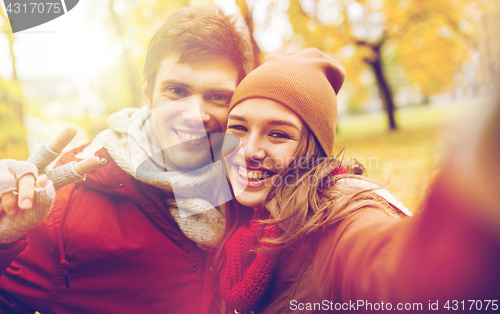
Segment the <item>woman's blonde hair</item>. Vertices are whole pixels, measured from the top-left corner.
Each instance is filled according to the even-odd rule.
[[[322,233],[328,228],[362,208],[369,207],[379,209],[391,216],[398,217],[395,209],[371,190],[364,189],[354,184],[335,184],[340,179],[350,178],[364,180],[361,175],[364,171],[363,167],[357,162],[342,165],[338,158],[333,157],[327,158],[310,129],[305,124],[301,136],[301,140],[294,157],[294,161],[279,174],[285,184],[273,185],[265,201],[265,209],[272,215],[272,219],[262,220],[263,224],[277,223],[284,232],[279,238],[264,240],[271,243],[280,244],[278,251],[285,249],[297,244],[299,240]],[[348,174],[333,175],[335,171],[342,166],[346,168]]]

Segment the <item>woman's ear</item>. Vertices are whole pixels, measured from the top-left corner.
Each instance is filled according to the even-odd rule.
[[[149,88],[146,76],[143,77],[142,87],[141,89],[144,103],[148,106],[151,111],[152,108],[152,102],[150,98],[149,97]]]

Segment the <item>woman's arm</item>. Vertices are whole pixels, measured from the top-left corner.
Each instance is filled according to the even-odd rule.
[[[332,301],[341,302],[391,302],[395,307],[397,303],[421,303],[424,310],[428,310],[429,304],[439,300],[439,310],[446,311],[443,307],[448,300],[455,300],[467,310],[471,304],[468,300],[500,300],[500,217],[500,165],[496,160],[500,152],[500,104],[487,108],[479,108],[480,117],[468,122],[463,136],[457,137],[460,141],[452,148],[443,171],[436,180],[423,210],[413,218],[397,221],[374,209],[365,208],[340,223],[321,242],[314,261],[316,276]]]

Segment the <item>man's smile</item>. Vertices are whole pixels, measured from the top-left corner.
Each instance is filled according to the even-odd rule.
[[[176,134],[182,139],[186,141],[196,142],[200,142],[207,137],[205,133],[202,133],[184,130],[183,131],[175,129],[173,129]]]

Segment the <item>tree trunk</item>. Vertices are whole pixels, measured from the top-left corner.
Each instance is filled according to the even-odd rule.
[[[20,94],[19,98],[15,97],[11,98],[12,102],[8,104],[9,106],[15,114],[15,119],[20,128],[21,134],[16,134],[13,142],[16,148],[16,157],[21,156],[25,157],[29,156],[29,151],[27,141],[27,130],[24,124],[24,96]],[[6,33],[9,44],[10,55],[11,59],[12,71],[13,75],[12,77],[12,81],[16,89],[22,90],[20,81],[18,77],[16,63],[16,58],[14,50],[14,46],[15,38],[13,33]],[[13,155],[9,158],[15,158]]]
[[[425,105],[430,105],[430,96],[426,94],[424,94],[422,98],[422,104]]]
[[[12,79],[14,83],[14,84],[18,85],[20,84],[17,73],[16,61],[16,57],[14,51],[14,41],[15,39],[13,34],[7,34],[7,37],[9,42],[10,58],[11,56],[12,74],[13,72]],[[24,109],[23,102],[20,100],[16,100],[13,106],[16,113],[16,116],[21,123],[23,122],[24,114]]]
[[[378,46],[371,47],[376,57],[372,60],[367,61],[373,71],[376,78],[377,84],[384,107],[388,118],[389,126],[390,130],[397,130],[397,126],[394,115],[395,109],[392,92],[386,77],[384,73],[383,68],[380,50],[381,45],[376,45]]]
[[[122,41],[123,49],[123,58],[127,80],[129,87],[130,98],[131,102],[129,107],[140,107],[142,102],[142,97],[140,93],[140,80],[136,80],[136,75],[129,50],[125,45],[123,40],[124,36],[124,32],[119,18],[114,10],[114,0],[109,0],[109,11],[111,15],[113,23],[115,27],[117,37]]]
[[[255,40],[253,35],[254,29],[254,25],[252,16],[252,12],[250,10],[246,1],[247,0],[237,0],[236,3],[239,6],[241,15],[243,17],[248,28],[251,42],[253,51],[254,63],[254,68],[260,66],[261,60],[261,51]]]

